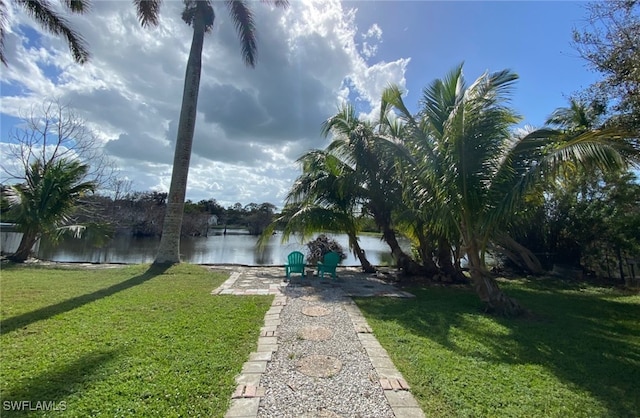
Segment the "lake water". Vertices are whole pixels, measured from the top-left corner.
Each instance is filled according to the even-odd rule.
[[[281,243],[281,235],[273,235],[264,250],[257,250],[256,245],[257,237],[236,231],[229,231],[228,235],[211,235],[207,237],[183,237],[181,241],[181,257],[184,262],[198,264],[282,265],[291,251],[297,250],[305,253],[306,246],[294,236],[287,243]],[[149,263],[153,261],[160,242],[158,238],[140,238],[125,236],[118,236],[107,245],[100,248],[89,245],[81,239],[67,239],[54,246],[42,241],[38,251],[38,259],[65,262],[120,263]],[[375,236],[360,236],[360,245],[366,251],[367,257],[373,265],[392,265],[393,261],[388,245]],[[343,234],[326,234],[339,242],[348,252],[348,237]],[[341,265],[348,266],[360,266],[359,260],[349,252]],[[401,246],[407,251],[411,248],[408,240],[400,239]],[[8,245],[4,250],[9,251]]]

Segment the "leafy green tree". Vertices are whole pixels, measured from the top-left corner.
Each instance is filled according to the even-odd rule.
[[[209,199],[207,200],[202,200],[198,202],[198,206],[202,207],[202,210],[212,215],[216,215],[219,220],[224,216],[224,207],[217,202],[216,199]]]
[[[554,236],[550,250],[556,254],[555,261],[560,264],[580,266],[585,270],[599,275],[611,277],[618,274],[624,280],[624,268],[627,258],[632,259],[640,250],[640,187],[634,174],[630,172],[614,172],[604,173],[596,171],[592,173],[577,172],[571,180],[567,179],[548,192],[553,203],[549,211],[550,229]]]
[[[214,2],[209,0],[185,0],[181,19],[193,29],[192,42],[186,69],[185,80],[174,158],[172,176],[161,242],[154,263],[159,264],[179,263],[180,230],[182,225],[187,182],[196,117],[198,96],[202,65],[202,54],[205,34],[211,32],[214,24]],[[255,66],[257,49],[254,17],[246,1],[240,0],[225,1],[241,41],[241,50],[245,63],[251,67]],[[161,0],[134,0],[138,16],[143,27],[158,25]],[[288,5],[287,0],[273,0],[272,4],[283,7]]]
[[[90,185],[93,190],[108,183],[115,178],[112,163],[105,155],[96,136],[76,114],[70,106],[53,99],[43,102],[41,106],[21,112],[21,123],[7,133],[9,138],[0,166],[7,181],[18,185],[9,189],[14,209],[8,212],[8,217],[19,216],[20,220],[16,222],[26,225],[21,229],[25,232],[20,248],[14,258],[19,261],[27,257],[36,239],[42,235],[51,235],[53,230],[62,231],[70,228],[59,228],[70,223],[69,213],[74,208],[78,208],[74,221],[79,221],[85,226],[91,226],[90,231],[96,243],[102,241],[108,230],[105,219],[99,219],[100,201],[93,199],[77,200],[86,193],[85,186]],[[42,217],[42,229],[39,225],[37,217]],[[90,216],[94,220],[86,222]]]
[[[267,203],[263,203],[259,205],[255,204],[255,206],[249,212],[245,219],[250,235],[261,235],[263,232],[272,221],[274,216],[274,212],[276,208],[273,204]]]
[[[68,44],[73,56],[74,60],[79,63],[83,63],[87,61],[89,57],[89,52],[86,44],[81,35],[71,28],[68,21],[53,8],[49,1],[43,0],[14,0],[11,2],[20,7],[45,30],[55,35],[64,37]],[[7,65],[6,57],[4,53],[4,37],[9,23],[8,18],[7,7],[9,7],[7,0],[0,0],[0,60],[3,64]],[[86,0],[65,0],[60,2],[64,8],[73,13],[81,14],[86,12],[90,7],[90,1]]]
[[[238,202],[233,205],[229,206],[225,211],[224,220],[224,225],[233,225],[237,226],[244,225],[245,212],[242,204]]]
[[[580,165],[571,167],[554,178],[554,182],[548,185],[545,199],[549,202],[547,212],[550,216],[549,225],[553,238],[550,242],[549,251],[555,254],[555,261],[559,263],[590,268],[585,258],[591,252],[599,253],[604,241],[609,246],[617,250],[619,259],[622,249],[633,247],[634,238],[618,228],[614,233],[615,225],[622,221],[630,226],[634,223],[633,199],[629,200],[629,191],[633,190],[634,176],[625,170],[616,170],[586,169]],[[562,131],[567,140],[604,129],[604,109],[597,104],[589,104],[572,98],[569,107],[557,109],[546,122],[550,125],[557,127]],[[626,161],[637,164],[639,157],[633,139],[627,139],[621,143],[628,145],[620,149]],[[610,216],[616,212],[616,221]],[[600,255],[595,255],[594,260]]]
[[[10,215],[23,235],[17,251],[10,257],[13,261],[22,262],[28,258],[34,245],[39,238],[46,235],[55,238],[60,232],[71,231],[77,234],[81,232],[84,227],[70,224],[75,207],[75,203],[86,193],[93,192],[96,186],[94,182],[88,182],[84,180],[89,170],[88,166],[76,160],[59,159],[45,166],[38,160],[32,163],[27,170],[25,183],[12,186],[4,190],[10,209]]]
[[[603,103],[609,102],[615,115],[611,123],[619,123],[637,134],[640,128],[640,58],[640,2],[633,0],[609,0],[589,3],[587,7],[588,13],[586,27],[573,30],[573,45],[582,58],[586,60],[593,69],[602,74],[603,78],[592,87],[588,95]]]

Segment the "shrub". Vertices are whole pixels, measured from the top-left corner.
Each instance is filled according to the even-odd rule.
[[[339,254],[341,259],[345,259],[346,255],[341,245],[333,239],[321,234],[315,239],[307,243],[307,253],[306,257],[309,264],[315,264],[323,258],[325,254],[333,251]]]

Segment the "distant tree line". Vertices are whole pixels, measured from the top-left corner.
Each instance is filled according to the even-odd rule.
[[[167,192],[148,191],[144,192],[137,191],[127,193],[116,198],[99,194],[86,196],[79,201],[78,219],[79,223],[97,223],[111,226],[112,233],[129,234],[140,237],[160,237],[167,206]],[[196,201],[186,200],[185,209],[182,226],[182,236],[205,236],[219,230],[223,233],[227,228],[240,229],[246,229],[250,235],[259,235],[272,220],[276,207],[270,203],[250,203],[246,205],[236,203],[225,208],[214,199]]]

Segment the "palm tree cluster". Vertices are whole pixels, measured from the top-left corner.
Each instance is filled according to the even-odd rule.
[[[326,150],[311,150],[299,159],[302,169],[287,198],[285,210],[272,226],[285,222],[283,240],[295,232],[311,233],[320,230],[333,230],[348,233],[351,250],[360,258],[364,271],[374,270],[358,244],[359,226],[364,215],[373,218],[399,267],[408,275],[418,274],[453,281],[466,280],[465,269],[480,299],[489,310],[508,315],[522,314],[524,310],[517,302],[503,293],[487,268],[486,255],[488,251],[502,249],[534,270],[539,267],[533,254],[513,239],[510,233],[517,223],[530,195],[540,192],[542,185],[569,169],[578,166],[585,170],[606,170],[625,169],[630,162],[637,161],[637,152],[615,129],[576,129],[561,124],[576,116],[575,112],[555,113],[552,122],[565,129],[548,128],[519,132],[513,128],[521,119],[507,104],[517,75],[507,70],[484,74],[469,85],[465,81],[461,64],[444,78],[436,80],[424,89],[417,114],[412,114],[403,102],[402,93],[397,86],[390,86],[383,92],[380,112],[376,121],[358,119],[352,105],[345,105],[323,125],[322,133],[333,138]],[[410,238],[415,249],[415,255],[406,254],[397,242],[397,231]]]

